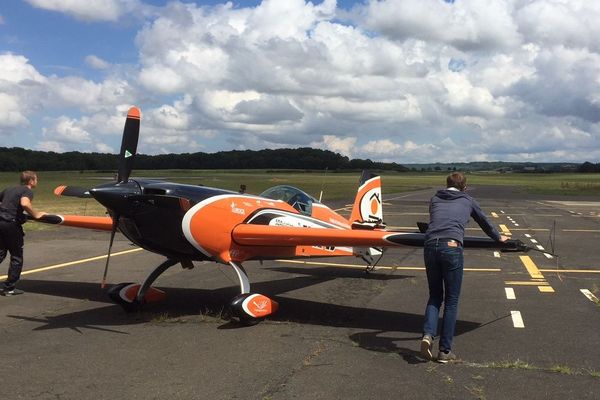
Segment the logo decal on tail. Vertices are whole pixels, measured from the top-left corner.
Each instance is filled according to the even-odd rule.
[[[363,171],[351,215],[350,220],[351,223],[376,222],[381,222],[383,218],[383,213],[381,189],[381,181],[380,177],[367,171]]]

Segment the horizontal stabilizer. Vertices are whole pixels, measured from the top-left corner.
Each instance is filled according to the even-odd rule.
[[[425,235],[421,233],[410,233],[379,230],[351,230],[327,228],[313,228],[278,226],[270,226],[250,224],[240,224],[233,229],[232,236],[233,240],[239,245],[258,246],[352,246],[375,247],[409,246],[422,247],[424,243]],[[494,248],[516,251],[525,251],[520,240],[509,240],[505,242],[498,242],[486,237],[464,237],[464,247],[473,248]]]

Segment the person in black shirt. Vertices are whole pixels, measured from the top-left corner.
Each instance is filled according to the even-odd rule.
[[[26,215],[22,212],[26,211],[32,218],[39,219],[47,213],[34,210],[32,206],[33,194],[32,189],[37,186],[37,176],[35,172],[31,171],[23,171],[21,174],[21,185],[7,188],[0,192],[0,263],[4,260],[8,252],[10,252],[10,266],[8,272],[8,276],[1,290],[1,294],[5,296],[20,294],[24,291],[14,288],[20,277],[23,264],[23,257],[24,233],[21,225],[26,221]]]

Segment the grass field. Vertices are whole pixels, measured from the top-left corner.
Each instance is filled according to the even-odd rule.
[[[161,170],[157,171],[134,171],[136,177],[159,178],[186,184],[197,184],[237,191],[241,184],[246,184],[248,193],[257,194],[274,185],[289,184],[300,188],[317,198],[323,188],[323,202],[338,200],[352,201],[356,190],[360,173],[356,172],[337,173],[251,170]],[[600,195],[600,174],[510,174],[488,173],[468,173],[468,181],[470,185],[505,185],[519,187],[530,193],[549,195],[577,195],[583,197]],[[39,186],[35,191],[34,208],[54,213],[90,215],[103,215],[105,211],[94,199],[58,198],[52,193],[55,187],[64,184],[89,188],[112,180],[113,174],[109,172],[83,171],[85,172],[69,171],[65,172],[39,172]],[[439,188],[444,184],[447,171],[432,173],[399,173],[387,172],[381,173],[384,193],[396,193],[429,188]],[[18,183],[18,173],[0,172],[0,188]]]

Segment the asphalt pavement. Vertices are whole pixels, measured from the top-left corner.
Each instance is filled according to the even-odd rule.
[[[286,260],[245,263],[253,291],[272,297],[281,304],[278,313],[254,327],[241,327],[230,320],[226,304],[239,291],[234,272],[228,266],[198,262],[192,271],[175,266],[163,274],[154,284],[169,295],[163,303],[147,305],[141,312],[128,314],[110,301],[100,286],[109,234],[64,227],[30,233],[26,237],[24,274],[19,286],[26,294],[0,298],[0,357],[4,399],[352,399],[496,399],[519,398],[538,399],[600,399],[600,307],[593,298],[600,294],[600,262],[596,252],[600,238],[600,199],[533,197],[507,187],[474,187],[470,190],[499,229],[537,248],[557,253],[558,259],[537,251],[526,253],[495,253],[491,250],[466,250],[465,270],[454,349],[462,362],[448,365],[425,361],[418,355],[422,316],[428,296],[421,248],[398,248],[387,251],[374,272],[367,273],[358,258],[314,259],[299,263]],[[142,282],[163,258],[136,248],[118,233],[114,246],[108,282]],[[406,231],[415,230],[417,221],[427,221],[427,202],[434,190],[384,196],[384,217],[389,227]],[[484,235],[472,221],[466,234]],[[7,260],[0,271],[6,273]]]

